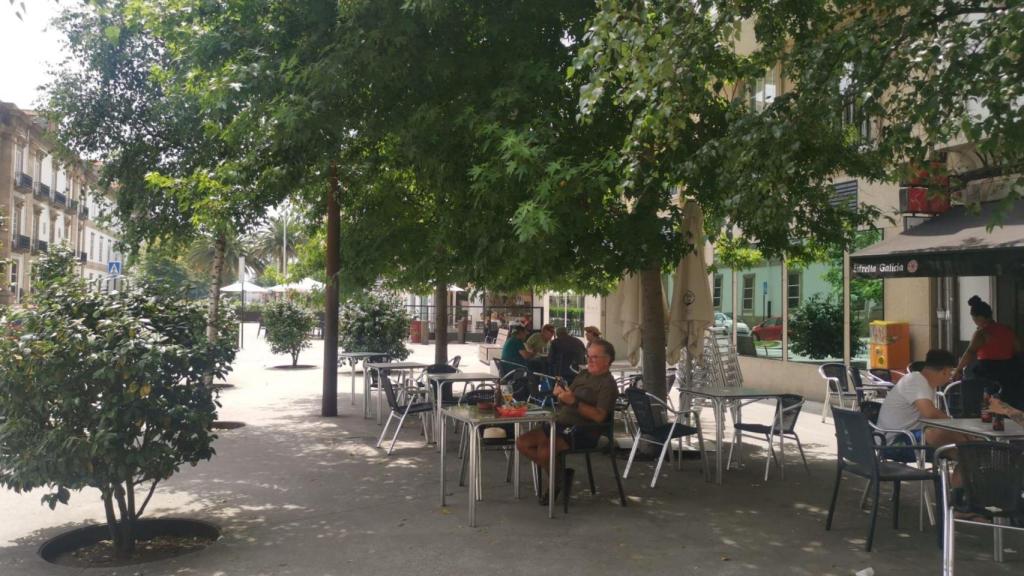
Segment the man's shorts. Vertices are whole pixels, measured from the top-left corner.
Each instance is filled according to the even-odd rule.
[[[571,449],[589,450],[597,446],[600,435],[595,435],[595,431],[589,430],[579,429],[573,426],[556,423],[556,431],[565,440]],[[550,427],[545,424],[545,434],[549,434]]]

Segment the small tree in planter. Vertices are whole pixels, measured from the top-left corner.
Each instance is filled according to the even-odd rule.
[[[116,556],[127,557],[134,551],[137,521],[144,512],[157,484],[177,472],[183,463],[194,465],[213,456],[211,425],[218,405],[203,381],[205,371],[221,377],[228,372],[235,353],[234,340],[225,336],[212,345],[206,340],[206,314],[203,307],[130,289],[107,293],[88,291],[83,281],[73,275],[74,263],[69,250],[57,246],[34,267],[37,290],[33,295],[34,306],[11,313],[0,322],[0,413],[7,419],[0,428],[0,484],[19,492],[44,487],[51,490],[41,499],[52,508],[69,501],[71,491],[91,487],[100,491]],[[136,499],[136,487],[149,488],[141,500]],[[219,328],[227,329],[232,319],[224,318]]]
[[[370,292],[346,302],[341,308],[339,318],[339,346],[346,351],[357,351],[379,352],[397,359],[405,359],[411,354],[404,344],[409,332],[410,318],[405,308],[398,299],[386,293]]]
[[[292,358],[292,366],[296,366],[298,362],[298,357],[301,351],[311,346],[309,335],[316,321],[313,315],[293,302],[286,300],[282,300],[266,304],[262,312],[262,321],[266,329],[266,339],[270,345],[273,353],[289,353]]]

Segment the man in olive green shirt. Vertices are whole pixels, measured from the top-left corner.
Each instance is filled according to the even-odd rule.
[[[600,435],[598,430],[573,428],[579,425],[605,422],[612,413],[618,390],[613,377],[609,371],[610,364],[614,361],[614,348],[608,341],[594,340],[587,351],[587,370],[578,374],[569,387],[559,383],[552,392],[559,404],[556,420],[555,450],[560,452],[571,448],[586,448],[595,446]],[[520,436],[516,443],[519,451],[543,470],[547,468],[550,456],[548,430],[534,429]],[[556,480],[560,480],[561,474],[556,474]]]

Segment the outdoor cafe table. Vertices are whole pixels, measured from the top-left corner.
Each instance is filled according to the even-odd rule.
[[[338,361],[349,360],[351,365],[351,404],[355,405],[355,367],[357,362],[361,360],[365,364],[368,358],[375,357],[386,357],[388,354],[376,352],[338,352]],[[367,396],[364,394],[364,418],[368,416],[368,405]],[[364,364],[363,374],[364,382],[364,389],[367,389],[366,382],[366,368]]]
[[[365,370],[409,371],[418,370],[426,368],[429,365],[415,362],[379,362],[375,363],[365,363]],[[377,396],[376,417],[378,426],[383,424],[382,412],[383,410],[383,389],[379,387]],[[366,417],[366,411],[367,401],[370,391],[370,379],[367,379],[364,373],[364,417]]]
[[[446,456],[446,423],[449,418],[463,423],[468,427],[469,446],[465,457],[469,458],[468,473],[469,527],[476,527],[476,503],[479,498],[477,491],[477,477],[480,472],[479,454],[480,428],[484,426],[491,426],[503,424],[513,424],[515,438],[519,436],[523,424],[542,423],[553,424],[555,413],[550,409],[531,408],[523,417],[502,417],[493,411],[480,411],[474,406],[453,406],[443,410],[440,427],[440,483],[441,507],[446,506],[445,460]],[[513,450],[513,484],[514,496],[518,499],[520,495],[519,468],[519,450]],[[555,499],[555,475],[548,473],[548,517],[553,518]],[[549,472],[556,469],[555,434],[549,434]]]
[[[465,389],[469,384],[473,384],[486,382],[497,383],[500,379],[499,377],[489,373],[458,372],[456,373],[448,373],[432,374],[428,375],[429,380],[433,382],[437,386],[430,386],[433,402],[434,400],[435,426],[435,438],[441,438],[441,423],[442,395],[441,387],[443,382],[459,383],[463,383],[463,393],[465,393]]]
[[[777,399],[782,393],[747,387],[703,387],[699,388],[679,387],[680,394],[689,394],[693,396],[706,399],[712,401],[716,427],[716,452],[715,459],[716,473],[715,480],[717,484],[722,484],[722,460],[724,429],[724,413],[726,405],[729,401],[742,400]],[[781,474],[784,479],[784,458],[780,452],[779,465]],[[776,412],[776,420],[781,422],[781,403],[777,403]],[[783,439],[780,435],[780,451],[783,447]]]
[[[958,432],[977,437],[981,437],[994,442],[1006,442],[1016,439],[1024,438],[1024,427],[1009,419],[1004,419],[1004,431],[996,431],[992,429],[992,423],[982,422],[980,418],[952,418],[948,419],[919,419],[925,428],[934,428]]]

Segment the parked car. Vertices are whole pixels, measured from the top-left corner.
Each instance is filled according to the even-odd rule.
[[[732,318],[721,312],[715,312],[714,321],[715,326],[725,328],[727,333],[732,333],[734,323]],[[751,331],[748,325],[741,321],[735,322],[737,335],[750,335]]]
[[[753,338],[757,340],[782,340],[783,321],[781,317],[773,317],[765,320],[752,329]]]

